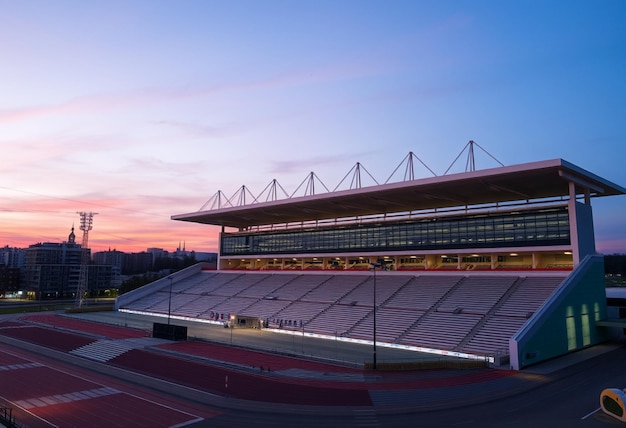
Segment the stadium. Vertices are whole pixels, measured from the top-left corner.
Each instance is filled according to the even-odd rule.
[[[263,329],[281,333],[374,345],[371,364],[376,368],[376,347],[386,347],[487,362],[517,370],[602,343],[610,338],[616,325],[608,319],[603,257],[596,252],[591,201],[596,198],[626,194],[626,189],[562,159],[556,159],[415,179],[412,153],[408,153],[404,180],[361,187],[359,163],[355,166],[351,189],[314,193],[315,174],[310,175],[305,196],[276,197],[281,187],[274,180],[261,195],[247,199],[245,186],[230,200],[220,193],[197,212],[173,215],[171,219],[221,227],[217,270],[202,263],[118,297],[114,308],[121,312],[157,316],[240,329]]]

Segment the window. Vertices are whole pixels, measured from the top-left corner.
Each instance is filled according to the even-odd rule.
[[[226,256],[233,255],[251,255],[301,253],[333,253],[382,250],[386,251],[441,250],[448,248],[497,248],[511,245],[522,246],[551,245],[570,245],[569,220],[566,206],[541,210],[458,217],[448,217],[384,223],[364,223],[347,226],[275,231],[224,233],[221,240],[221,254]]]

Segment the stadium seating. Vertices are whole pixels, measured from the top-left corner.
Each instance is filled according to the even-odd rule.
[[[508,341],[541,306],[563,280],[566,274],[546,276],[498,272],[491,275],[482,272],[442,273],[405,272],[379,272],[376,277],[376,334],[379,341],[420,347],[487,355],[507,349]],[[257,317],[265,322],[265,327],[369,340],[373,337],[374,309],[374,278],[371,272],[313,273],[292,272],[286,273],[261,271],[248,273],[230,272],[201,272],[173,283],[171,298],[168,285],[128,303],[122,308],[147,313],[168,313],[169,309],[173,315],[227,322],[229,314]]]

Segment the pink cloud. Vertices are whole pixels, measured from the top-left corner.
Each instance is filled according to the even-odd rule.
[[[596,250],[600,253],[605,254],[626,254],[626,240],[617,238],[614,239],[610,238],[605,239],[603,237],[601,240],[597,240],[596,245]]]

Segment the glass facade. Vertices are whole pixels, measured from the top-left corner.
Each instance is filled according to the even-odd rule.
[[[456,217],[444,217],[386,222],[375,222],[332,227],[293,229],[277,231],[223,233],[221,237],[221,255],[226,256],[262,255],[279,254],[295,254],[373,252],[458,249],[564,245],[570,245],[570,229],[568,212],[566,206],[535,210],[468,215]]]

